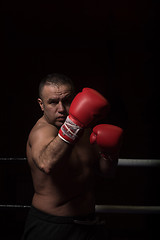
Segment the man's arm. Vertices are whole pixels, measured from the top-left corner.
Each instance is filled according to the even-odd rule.
[[[104,98],[101,94],[94,90],[89,88],[84,88],[80,93],[76,95],[72,102],[69,110],[69,114],[64,123],[61,127],[59,131],[54,126],[50,125],[46,125],[42,128],[37,131],[32,138],[32,151],[33,159],[39,167],[40,169],[49,174],[53,168],[58,163],[62,160],[65,154],[67,154],[68,150],[71,149],[71,145],[76,143],[76,142],[82,134],[85,127],[86,127],[97,119],[101,119],[107,113],[109,105],[108,101]]]
[[[33,132],[30,137],[30,141],[32,156],[32,158],[37,167],[42,171],[47,174],[50,174],[55,166],[64,159],[65,156],[71,151],[72,147],[72,146],[68,144],[58,137],[58,131],[55,127],[50,125],[47,125]]]
[[[100,152],[100,156],[97,163],[98,174],[103,177],[111,178],[115,176],[118,164],[118,156],[110,156],[112,155],[105,156],[101,155],[101,154]]]
[[[100,124],[93,128],[93,131],[90,137],[90,143],[93,144],[97,144],[98,149],[100,157],[97,163],[97,167],[101,175],[108,177],[112,176],[115,172],[118,162],[119,153],[122,142],[122,140],[123,130],[119,127],[113,125],[105,124]]]

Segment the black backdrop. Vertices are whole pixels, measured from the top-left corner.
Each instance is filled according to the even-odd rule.
[[[25,147],[28,134],[34,123],[42,115],[36,101],[38,95],[37,92],[39,80],[48,73],[57,72],[65,74],[71,77],[75,83],[78,91],[85,87],[91,87],[96,89],[107,97],[111,105],[111,110],[106,122],[120,126],[124,129],[124,142],[122,148],[120,157],[125,158],[160,158],[159,148],[158,126],[159,98],[159,92],[157,80],[158,68],[158,18],[156,1],[128,1],[124,0],[120,1],[103,1],[88,0],[86,1],[58,1],[51,3],[44,2],[33,5],[11,2],[2,3],[0,14],[1,40],[1,105],[0,130],[1,136],[0,153],[0,157],[25,157]]]
[[[29,132],[36,121],[42,115],[36,100],[38,96],[38,84],[40,79],[49,73],[56,72],[65,74],[73,79],[79,92],[83,87],[91,87],[96,89],[107,97],[111,105],[111,110],[105,122],[121,126],[124,130],[124,140],[120,156],[122,158],[143,158],[160,159],[159,144],[159,94],[158,51],[159,47],[158,30],[158,5],[155,0],[136,0],[132,1],[122,0],[114,0],[110,1],[102,0],[85,0],[77,1],[70,0],[66,1],[56,1],[33,4],[14,1],[0,1],[0,64],[1,68],[0,89],[0,157],[25,157],[25,146]],[[97,179],[96,196],[96,204],[149,205],[159,205],[160,199],[157,191],[159,184],[159,168],[127,168],[119,167],[115,179],[107,180]],[[1,191],[0,204],[12,204],[29,205],[31,201],[33,190],[29,169],[25,161],[1,161],[0,172],[0,185]],[[108,225],[112,235],[119,239],[143,239],[156,239],[159,234],[159,214],[152,215],[128,214],[106,214]],[[23,229],[27,210],[14,208],[1,208],[1,239],[20,239]]]

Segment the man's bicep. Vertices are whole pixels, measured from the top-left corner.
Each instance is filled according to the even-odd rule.
[[[40,160],[41,156],[51,141],[53,141],[57,135],[58,131],[53,128],[46,127],[40,130],[39,130],[33,134],[31,141],[31,152],[32,158],[38,165],[40,162]]]

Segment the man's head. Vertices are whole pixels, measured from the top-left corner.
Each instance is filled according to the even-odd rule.
[[[44,86],[47,85],[58,85],[56,86],[65,85],[70,85],[71,89],[72,87],[73,94],[75,90],[74,87],[74,85],[71,79],[68,77],[62,74],[54,73],[52,74],[48,74],[45,78],[44,77],[41,81],[39,85],[39,96],[42,100],[43,97],[42,94]]]
[[[44,79],[43,78],[39,85],[39,96],[38,101],[42,110],[44,114],[44,116],[47,122],[59,128],[63,123],[64,122],[69,111],[69,108],[75,94],[74,84],[73,83],[70,78],[66,77],[65,75],[59,74],[49,74],[51,75],[47,75]]]

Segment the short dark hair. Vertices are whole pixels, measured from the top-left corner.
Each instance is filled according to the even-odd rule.
[[[42,98],[42,90],[45,85],[49,85],[53,84],[58,85],[67,85],[67,84],[71,86],[73,93],[75,92],[75,87],[73,82],[70,78],[63,74],[55,73],[51,73],[53,74],[49,74],[40,81],[39,88],[39,97]]]

